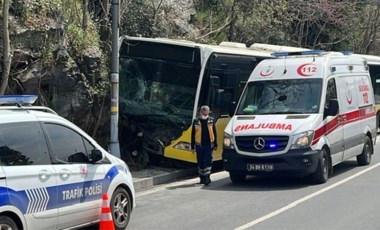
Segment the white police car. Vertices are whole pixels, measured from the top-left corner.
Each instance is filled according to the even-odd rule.
[[[59,116],[49,108],[32,106],[37,96],[0,96],[0,229],[56,229],[75,228],[98,222],[101,216],[102,194],[107,193],[110,198],[111,212],[116,229],[124,229],[128,224],[132,210],[135,205],[135,194],[131,174],[126,164],[118,158],[108,153],[83,131],[72,123]]]

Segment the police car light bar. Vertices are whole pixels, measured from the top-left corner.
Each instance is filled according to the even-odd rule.
[[[347,56],[351,55],[354,53],[351,51],[345,50],[347,51],[342,51],[340,52]]]
[[[36,95],[3,95],[5,96],[0,96],[0,105],[16,105],[14,104],[23,105],[31,105],[36,101],[37,97]]]
[[[309,51],[305,51],[289,52],[275,52],[271,54],[272,56],[277,57],[291,56],[304,55],[319,55],[325,52],[326,51],[320,50],[307,50]]]

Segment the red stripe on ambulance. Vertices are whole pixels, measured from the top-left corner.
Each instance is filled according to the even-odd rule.
[[[363,120],[372,117],[376,115],[375,109],[372,105],[370,106],[363,107],[358,110],[352,111],[348,113],[338,115],[333,119],[326,124],[316,130],[314,136],[312,143],[312,145],[316,144],[323,135],[327,135],[333,131],[338,127],[342,125],[348,124],[359,120]]]

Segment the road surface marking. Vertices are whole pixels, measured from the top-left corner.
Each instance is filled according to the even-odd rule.
[[[376,167],[380,166],[380,162],[368,168],[342,180],[311,194],[306,196],[287,205],[266,215],[252,221],[244,225],[235,228],[235,230],[243,230],[253,226],[278,215],[300,204],[312,198],[328,191],[361,175],[376,168]]]

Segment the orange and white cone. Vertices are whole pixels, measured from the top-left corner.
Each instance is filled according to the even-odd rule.
[[[112,218],[110,205],[108,203],[108,197],[107,193],[104,193],[102,197],[103,202],[101,210],[101,217],[99,226],[99,230],[115,230],[114,225]]]

